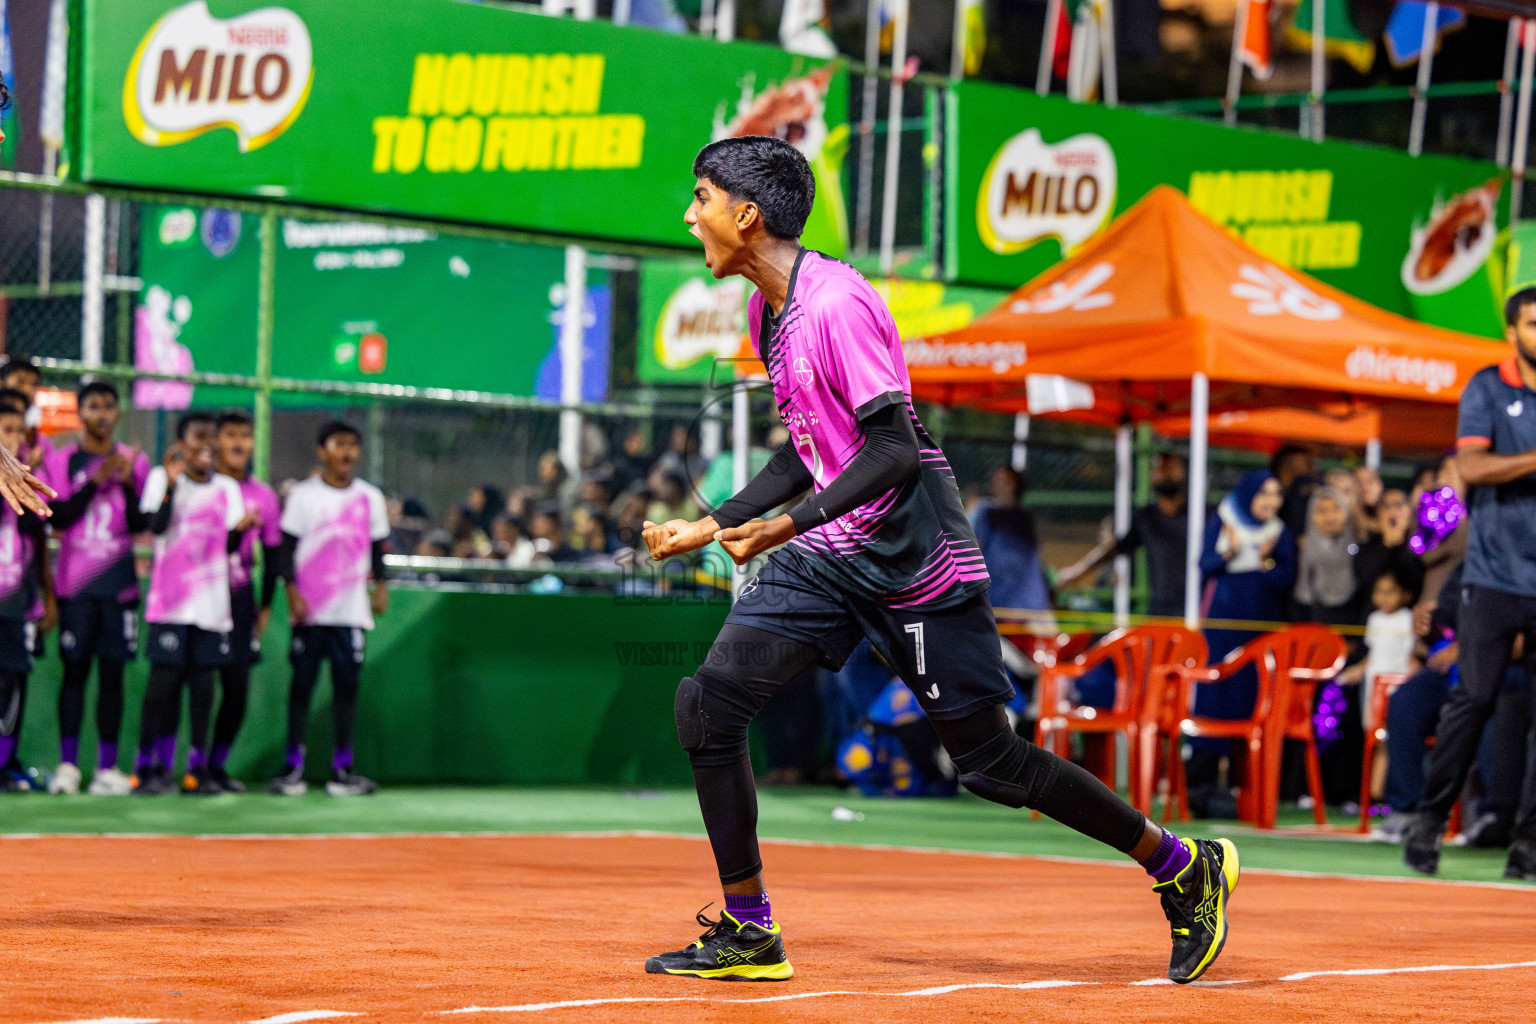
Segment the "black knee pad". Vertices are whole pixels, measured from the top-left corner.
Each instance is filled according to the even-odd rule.
[[[954,758],[961,784],[978,796],[1016,809],[1038,807],[1056,783],[1057,760],[1011,731],[1006,729],[967,754]]]
[[[684,750],[691,752],[702,749],[706,736],[706,727],[703,708],[704,687],[692,677],[684,677],[680,682],[675,698],[674,711],[679,741]]]

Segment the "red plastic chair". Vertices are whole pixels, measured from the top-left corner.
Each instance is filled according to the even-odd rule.
[[[1125,737],[1130,765],[1130,803],[1145,813],[1151,808],[1159,722],[1168,704],[1168,694],[1175,669],[1199,665],[1208,658],[1204,636],[1181,626],[1150,625],[1118,630],[1104,637],[1089,650],[1069,661],[1042,666],[1035,743],[1047,749],[1065,750],[1072,732]],[[1107,709],[1076,704],[1069,699],[1070,681],[1107,661],[1115,667],[1116,687],[1113,706]],[[1113,788],[1113,758],[1097,766],[1096,774]]]
[[[1375,677],[1365,730],[1365,741],[1362,764],[1362,779],[1360,803],[1360,820],[1356,832],[1370,833],[1371,786],[1371,774],[1376,750],[1387,737],[1386,720],[1391,697],[1409,678],[1408,674],[1384,673]],[[1452,838],[1461,830],[1462,804],[1459,799],[1454,806],[1447,824],[1446,839]],[[1429,736],[1427,746],[1433,746],[1436,738]]]
[[[1308,784],[1315,803],[1314,816],[1320,825],[1327,822],[1311,716],[1312,694],[1317,682],[1332,678],[1344,664],[1345,642],[1323,626],[1303,625],[1258,637],[1214,666],[1183,669],[1179,674],[1179,708],[1192,709],[1195,684],[1225,681],[1249,664],[1257,671],[1258,687],[1254,710],[1250,718],[1235,720],[1206,718],[1185,712],[1177,727],[1181,736],[1235,739],[1245,743],[1244,777],[1239,796],[1239,817],[1262,828],[1274,828],[1283,738],[1295,738],[1305,743]],[[1173,757],[1171,784],[1181,821],[1188,818],[1187,790],[1181,759]]]

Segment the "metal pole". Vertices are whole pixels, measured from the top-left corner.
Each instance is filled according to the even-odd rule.
[[[712,460],[721,453],[723,446],[723,426],[721,422],[720,409],[710,385],[705,383],[702,396],[702,418],[700,424],[700,456],[707,461]]]
[[[87,367],[99,367],[103,363],[104,254],[106,199],[98,193],[86,195],[85,203],[84,251],[82,297],[81,360]]]
[[[54,194],[50,191],[44,191],[41,197],[40,207],[38,247],[38,287],[40,295],[45,296],[49,293],[51,286],[51,258],[53,227]],[[44,177],[56,178],[59,151],[51,147],[44,147]]]
[[[560,396],[563,407],[560,414],[558,446],[561,462],[573,479],[580,473],[582,414],[573,407],[581,403],[587,268],[587,253],[581,246],[569,245],[565,253],[565,298],[559,343],[561,372]]]
[[[735,37],[735,25],[736,21],[735,0],[717,0],[715,15],[715,37],[721,41],[732,41]]]
[[[878,96],[879,39],[880,35],[879,18],[882,0],[867,0],[865,71],[863,78],[862,110],[859,125],[860,148],[856,197],[855,251],[862,255],[868,255],[870,244],[870,227],[872,216],[872,185],[874,158],[874,134]]]
[[[1229,126],[1234,126],[1237,122],[1237,103],[1240,97],[1243,74],[1242,69],[1242,46],[1245,38],[1248,19],[1248,0],[1237,0],[1231,53],[1229,60],[1228,76],[1224,107],[1224,121]]]
[[[1500,100],[1498,130],[1496,148],[1496,164],[1501,167],[1507,167],[1510,159],[1513,106],[1513,92],[1523,19],[1511,18],[1509,22],[1503,68],[1499,84]]]
[[[1199,565],[1204,539],[1205,515],[1208,499],[1208,445],[1209,380],[1206,374],[1197,371],[1191,378],[1190,436],[1188,516],[1186,571],[1185,622],[1190,629],[1197,628],[1199,624],[1201,597],[1201,575]]]
[[[632,0],[614,0],[612,19],[613,23],[619,25],[628,25],[631,17]]]
[[[1115,38],[1115,25],[1113,7],[1114,0],[1102,0],[1099,8],[1100,26],[1101,71],[1104,105],[1108,107],[1116,107],[1118,103],[1118,74]]]
[[[1011,455],[1011,466],[1016,472],[1023,473],[1027,469],[1028,446],[1028,439],[1030,435],[1031,419],[1027,412],[1020,412],[1015,415],[1013,432],[1014,442]]]
[[[375,400],[366,409],[366,432],[367,442],[365,447],[367,480],[382,488],[384,475],[384,432],[386,423],[385,410],[381,400]]]
[[[1123,537],[1130,531],[1132,516],[1132,491],[1134,471],[1133,454],[1133,428],[1128,422],[1117,427],[1115,439],[1116,475],[1115,486],[1114,527],[1115,537]],[[1117,627],[1125,625],[1130,613],[1131,581],[1131,560],[1129,555],[1116,555],[1114,562],[1116,577],[1114,593],[1114,613]]]
[[[1366,467],[1373,470],[1379,470],[1382,456],[1382,444],[1379,437],[1367,439],[1364,461]]]
[[[732,479],[733,493],[740,493],[746,486],[750,477],[750,411],[751,391],[745,381],[738,381],[732,395]],[[734,568],[732,583],[733,597],[739,596],[741,588],[750,577],[748,573],[752,571],[752,564]]]
[[[1049,95],[1052,78],[1052,69],[1063,0],[1048,0],[1046,7],[1045,22],[1041,51],[1037,70],[1036,91],[1039,96]]]
[[[1428,90],[1430,86],[1436,46],[1438,39],[1438,2],[1430,0],[1426,5],[1417,77],[1414,94],[1408,151],[1411,156],[1421,156],[1427,111]]]
[[[897,0],[895,7],[895,35],[892,53],[892,73],[887,118],[885,171],[883,189],[879,268],[882,276],[891,276],[894,260],[897,194],[900,165],[902,115],[904,103],[904,85],[902,71],[906,61],[907,37],[909,14],[907,0]]]
[[[272,355],[274,343],[275,277],[278,225],[276,210],[268,207],[261,215],[259,238],[259,260],[256,361],[255,372],[257,382],[254,399],[254,435],[253,474],[260,479],[269,480],[272,430]]]
[[[1314,141],[1322,141],[1325,135],[1324,124],[1324,99],[1326,84],[1325,46],[1326,42],[1326,0],[1314,0],[1312,24],[1311,73],[1310,135]]]
[[[715,22],[716,0],[701,0],[699,23],[699,35],[706,37],[713,37],[715,32]]]
[[[1513,176],[1509,222],[1513,224],[1519,219],[1522,207],[1523,189],[1527,160],[1531,113],[1533,61],[1536,56],[1536,20],[1526,19],[1522,26],[1522,44],[1523,48],[1512,165]]]

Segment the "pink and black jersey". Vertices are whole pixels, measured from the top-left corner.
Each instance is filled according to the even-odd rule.
[[[6,502],[0,502],[0,620],[15,621],[30,621],[40,616],[36,555],[42,529],[41,522],[30,513],[19,519]]]
[[[65,528],[54,527],[60,545],[54,575],[59,598],[100,597],[126,602],[139,599],[139,586],[133,558],[130,501],[119,481],[113,480],[98,486],[89,482],[105,456],[89,453],[76,444],[55,452],[44,461],[42,477],[57,493],[56,506],[91,486],[95,489],[81,516]],[[135,498],[142,493],[151,468],[148,458],[139,452],[133,460],[131,483]],[[119,444],[116,449],[126,454],[129,449]]]
[[[232,629],[229,535],[244,517],[245,511],[240,489],[232,478],[216,474],[200,484],[184,473],[177,479],[169,526],[155,537],[155,552],[145,616],[149,623],[195,626],[210,632],[225,633]],[[148,478],[141,505],[146,513],[161,508],[167,489],[168,476],[162,467],[155,467]]]
[[[893,608],[950,606],[986,589],[990,579],[947,460],[912,411],[911,390],[898,332],[888,309],[868,282],[850,266],[813,251],[802,250],[790,278],[785,307],[777,318],[767,312],[761,292],[753,295],[748,310],[754,346],[768,369],[780,414],[818,490],[826,488],[857,456],[865,440],[860,417],[895,402],[903,403],[912,420],[920,451],[920,473],[842,517],[797,536],[790,543],[811,556],[817,569],[838,585]]]
[[[294,555],[293,583],[306,600],[310,612],[301,625],[336,626],[371,630],[374,625],[368,591],[374,543],[388,538],[390,532],[385,498],[378,488],[356,478],[344,488],[332,487],[317,474],[295,485],[289,493],[281,520],[281,532],[298,539]]]
[[[240,590],[252,586],[256,546],[259,541],[265,547],[278,547],[282,538],[280,503],[274,490],[264,482],[248,476],[237,482],[246,509],[257,511],[260,519],[259,526],[246,532],[241,540],[239,548],[231,557],[230,582],[232,590]]]

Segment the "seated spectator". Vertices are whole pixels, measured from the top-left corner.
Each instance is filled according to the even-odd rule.
[[[565,564],[579,561],[582,555],[570,547],[567,542],[565,530],[560,518],[557,506],[547,502],[535,512],[529,523],[529,534],[538,553],[556,564]]]
[[[398,553],[412,552],[431,528],[431,523],[426,509],[420,500],[412,496],[400,497],[389,498],[388,509],[391,530],[390,543],[391,550]]]
[[[592,562],[610,562],[609,554],[617,547],[611,542],[606,516],[600,508],[581,505],[572,512],[571,547]]]
[[[569,506],[572,499],[569,475],[556,450],[546,450],[539,458],[536,469],[536,485],[533,492],[537,501],[556,502],[563,509]]]
[[[591,508],[606,509],[611,500],[612,496],[608,488],[608,478],[606,473],[601,471],[593,471],[584,477],[577,492],[577,498],[578,502]]]
[[[643,543],[641,538],[651,497],[642,482],[619,495],[610,508],[610,518],[613,523],[617,543],[623,548],[635,548]]]
[[[491,552],[489,537],[477,526],[467,510],[462,506],[451,506],[446,517],[444,527],[452,538],[451,556],[458,558],[480,558],[489,557]]]
[[[683,491],[688,491],[707,469],[707,464],[698,449],[698,438],[683,424],[676,424],[670,429],[668,447],[656,460],[648,477],[652,479],[657,468],[676,474],[684,480]]]
[[[1295,587],[1293,591],[1295,616],[1297,620],[1332,625],[1352,624],[1356,613],[1354,601],[1357,588],[1354,573],[1354,557],[1360,548],[1344,495],[1327,484],[1314,491],[1309,503],[1308,531],[1301,540]]]
[[[647,453],[647,434],[643,423],[633,422],[620,427],[618,450],[612,453],[609,459],[610,471],[609,486],[613,494],[622,494],[638,483],[643,483],[648,476],[655,459]]]
[[[646,512],[646,518],[655,523],[663,523],[676,519],[693,520],[698,518],[697,510],[688,493],[689,480],[659,461],[648,478],[647,486],[652,495],[652,500]]]
[[[492,522],[504,505],[504,498],[500,489],[492,484],[483,484],[477,487],[471,487],[467,493],[464,508],[468,517],[482,533],[489,534]]]
[[[421,539],[413,550],[413,554],[418,557],[449,558],[453,545],[453,537],[448,531],[441,529],[436,529],[426,533]]]
[[[526,568],[535,564],[538,554],[533,541],[524,535],[517,521],[504,513],[497,516],[492,524],[491,539],[493,556],[502,559],[512,568]]]

